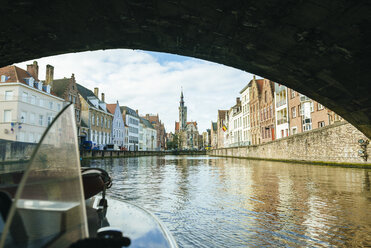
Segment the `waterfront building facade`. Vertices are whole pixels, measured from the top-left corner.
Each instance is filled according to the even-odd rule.
[[[156,129],[156,140],[157,144],[156,145],[156,149],[161,150],[165,150],[166,142],[166,132],[164,124],[160,121],[158,113],[157,115],[146,114],[145,116],[141,116],[145,119],[149,121],[152,126]]]
[[[210,144],[212,149],[214,149],[218,148],[217,145],[217,137],[218,139],[217,134],[218,131],[217,126],[217,122],[211,122],[210,137]]]
[[[54,79],[54,67],[50,65],[47,65],[46,70],[46,76],[45,83],[50,84],[52,88],[52,90],[58,97],[63,98],[66,102],[74,104],[75,112],[75,120],[77,129],[77,133],[79,137],[79,143],[83,142],[86,138],[87,132],[81,132],[81,104],[78,91],[76,82],[74,74],[71,75],[71,78]]]
[[[276,130],[276,138],[279,139],[288,136],[290,127],[289,126],[289,117],[288,112],[289,114],[288,95],[288,90],[286,86],[275,83],[274,101],[276,112],[275,110]]]
[[[307,131],[318,128],[324,127],[333,123],[334,123],[333,119],[337,118],[338,122],[342,119],[332,111],[327,108],[321,104],[311,99],[306,96],[299,93],[294,90],[290,89],[289,92],[290,126],[291,135]]]
[[[244,146],[252,144],[251,143],[250,124],[250,98],[251,86],[252,85],[248,84],[240,91],[241,98],[242,114],[242,144],[240,144]]]
[[[94,142],[98,145],[99,149],[103,149],[106,144],[111,144],[112,122],[114,116],[107,110],[106,106],[104,93],[102,93],[100,100],[98,96],[99,94],[99,89],[94,87],[94,93],[90,90],[79,84],[77,84],[77,87],[81,104],[81,119],[84,124],[88,126],[88,134],[86,140]]]
[[[139,140],[139,150],[148,151],[153,151],[157,150],[157,131],[153,126],[147,119],[140,117],[140,128],[139,135],[140,133]]]
[[[123,119],[128,127],[128,150],[131,151],[135,151],[139,150],[139,132],[140,124],[139,117],[138,113],[134,110],[126,106],[121,106],[120,108],[122,113]]]
[[[121,149],[126,150],[128,149],[128,145],[126,142],[126,134],[125,125],[120,108],[118,100],[116,104],[106,104],[106,105],[108,112],[112,114],[113,116],[111,131],[111,144],[115,144],[116,145]]]
[[[48,126],[63,107],[65,101],[61,98],[56,96],[52,91],[51,85],[43,82],[38,77],[38,65],[36,61],[32,64],[27,66],[27,71],[13,65],[0,68],[0,128],[3,132],[0,132],[0,139],[10,140],[24,142],[37,143]]]
[[[243,129],[243,115],[241,102],[240,97],[236,98],[236,103],[231,109],[231,113],[229,121],[229,125],[230,133],[229,140],[230,138],[229,146],[233,146],[233,147],[237,146],[241,146],[243,143],[242,135]]]
[[[256,145],[261,144],[261,137],[260,118],[260,114],[259,116],[260,108],[260,102],[261,94],[264,82],[262,78],[257,80],[254,75],[253,80],[249,81],[249,86],[251,83],[250,106],[250,129],[251,141],[252,145]]]
[[[274,84],[271,80],[263,79],[262,90],[259,105],[260,122],[261,134],[261,139],[262,143],[264,143],[275,139],[276,132],[275,127],[275,116],[274,93]]]
[[[217,148],[222,148],[225,146],[224,143],[224,139],[226,130],[225,129],[228,125],[225,121],[228,110],[218,110],[217,123],[217,142],[216,144]],[[222,128],[225,127],[224,129]]]

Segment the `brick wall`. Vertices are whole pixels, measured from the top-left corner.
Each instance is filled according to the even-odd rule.
[[[236,148],[215,149],[210,151],[208,155],[217,156],[225,156],[249,158],[284,160],[311,162],[338,163],[352,163],[371,164],[371,143],[367,148],[367,152],[370,156],[366,162],[357,154],[361,148],[358,142],[359,139],[368,140],[365,136],[353,126],[346,122],[340,122],[329,126],[290,136],[263,144]]]

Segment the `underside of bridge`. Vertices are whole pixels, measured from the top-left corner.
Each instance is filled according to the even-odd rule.
[[[122,0],[102,1],[98,0],[62,1],[0,0],[0,66],[42,57],[73,52],[103,49],[126,48],[164,52],[200,58],[241,69],[267,78],[288,86],[318,101],[340,115],[354,125],[371,139],[371,87],[369,75],[371,52],[371,7],[369,1],[324,0],[318,1],[286,1],[264,0],[257,1],[167,0]]]

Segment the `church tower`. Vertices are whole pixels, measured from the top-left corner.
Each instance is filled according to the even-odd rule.
[[[179,120],[180,130],[185,130],[187,121],[187,108],[184,104],[183,90],[182,92],[181,90],[181,96],[179,110]]]

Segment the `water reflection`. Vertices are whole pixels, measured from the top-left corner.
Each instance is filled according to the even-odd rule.
[[[181,247],[268,247],[272,246],[307,247],[335,246],[340,247],[359,247],[371,245],[371,213],[370,170],[334,167],[288,164],[282,163],[219,158],[199,157],[165,156],[167,157],[146,157],[97,160],[83,161],[89,165],[105,168],[114,178],[114,184],[110,194],[122,199],[131,201],[152,211],[160,217],[173,233]]]

